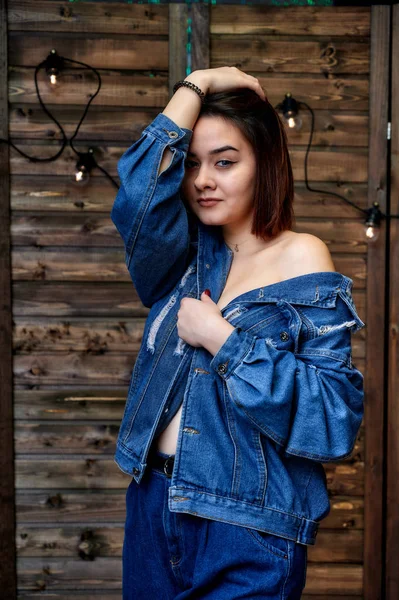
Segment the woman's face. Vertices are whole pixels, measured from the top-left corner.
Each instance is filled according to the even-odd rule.
[[[219,117],[201,116],[196,120],[185,164],[185,173],[182,185],[182,189],[186,204],[191,211],[205,224],[212,225],[233,225],[234,229],[240,229],[240,225],[249,225],[252,221],[253,204],[255,184],[256,164],[255,154],[250,144],[235,125]],[[198,201],[202,198],[217,198],[218,202],[213,205],[201,205]]]

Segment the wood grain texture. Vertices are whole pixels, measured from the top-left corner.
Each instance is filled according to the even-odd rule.
[[[82,247],[82,248],[55,247],[35,248],[16,246],[12,254],[13,272],[14,281],[85,281],[127,281],[131,279],[124,261],[124,251],[115,249]],[[358,254],[348,255],[338,254],[332,257],[337,271],[345,274],[354,280],[356,287],[364,288],[364,281],[366,277],[366,265],[364,256]]]
[[[36,32],[11,33],[9,37],[9,62],[15,67],[31,67],[40,63],[48,53],[49,48],[56,48],[59,55],[64,56],[71,60],[80,61],[98,69],[125,70],[143,70],[150,69],[168,71],[168,39],[151,36],[141,37],[132,35],[128,36],[114,36],[104,37],[97,34],[80,36],[67,34],[63,35],[61,32],[41,34],[39,44]],[[86,74],[91,73],[85,67],[69,62],[64,66],[68,67],[69,75],[81,80],[86,79]],[[43,84],[46,80],[46,75],[43,69],[41,76]],[[44,43],[48,49],[44,52]],[[64,71],[61,76],[64,81]],[[89,75],[89,80],[94,75]]]
[[[91,524],[89,528],[82,524],[69,524],[44,528],[43,525],[31,525],[27,524],[18,526],[16,535],[18,555],[22,558],[35,557],[60,557],[79,558],[79,551],[82,547],[81,539],[88,531],[90,535],[91,550],[95,557],[121,557],[123,544],[123,521],[119,524],[103,524],[105,525]],[[363,533],[359,531],[349,531],[343,532],[318,530],[318,544],[308,547],[308,564],[333,561],[336,565],[354,563],[361,564],[362,558],[361,554]],[[323,547],[331,549],[331,554],[327,554]]]
[[[371,308],[368,313],[365,384],[366,388],[365,409],[364,419],[366,424],[367,434],[365,469],[365,495],[364,596],[365,600],[378,600],[383,597],[382,593],[384,563],[383,550],[384,456],[386,387],[384,371],[387,358],[384,339],[388,316],[385,311],[386,265],[386,226],[383,220],[378,243],[369,245],[367,256],[368,271],[370,275],[367,279],[367,306]],[[389,90],[390,7],[373,5],[371,9],[371,53],[370,82],[370,130],[368,183],[369,197],[368,206],[372,207],[373,201],[378,201],[383,212],[387,210],[387,133]]]
[[[8,25],[9,31],[64,33],[84,34],[89,33],[100,34],[123,34],[127,37],[138,35],[168,35],[168,5],[136,5],[132,6],[123,2],[99,2],[89,3],[79,2],[74,4],[61,2],[57,0],[8,0]]]
[[[216,4],[211,6],[210,35],[219,34],[262,34],[269,37],[285,35],[299,37],[345,36],[348,41],[354,38],[364,37],[368,38],[370,34],[370,9],[366,7],[332,7],[310,6],[304,7],[286,6],[281,11],[281,7],[271,6],[253,6],[249,11],[247,6],[227,5]]]
[[[38,216],[43,212],[51,213],[64,212],[93,215],[104,212],[108,218],[115,198],[115,192],[112,186],[104,185],[104,181],[98,177],[93,177],[89,185],[81,189],[75,186],[71,186],[70,177],[61,175],[48,175],[44,178],[39,175],[25,175],[21,174],[13,176],[11,192],[11,207],[14,215],[18,216],[24,212],[31,212]],[[344,224],[350,220],[359,220],[359,211],[344,201],[329,194],[329,192],[338,193],[363,208],[367,208],[367,183],[339,182],[329,182],[323,181],[320,192],[312,192],[307,189],[304,182],[296,181],[295,186],[294,213],[297,218],[311,218],[327,220],[339,219],[339,224]]]
[[[385,578],[386,600],[396,600],[399,596],[399,573],[397,561],[399,554],[399,519],[398,510],[399,488],[399,443],[398,439],[399,421],[398,391],[399,387],[399,265],[398,259],[399,253],[399,219],[391,219],[390,228],[390,246],[389,250],[391,258],[389,266],[389,313],[387,317],[389,322],[388,337],[388,374],[387,407],[387,483],[386,506],[386,540],[385,544],[386,570]],[[399,73],[398,62],[396,58],[399,54],[399,5],[395,4],[392,8],[392,56],[391,69],[392,97],[391,102],[392,110],[391,119],[392,123],[391,146],[390,199],[390,213],[399,215]]]
[[[200,69],[209,69],[210,67],[210,5],[203,3],[192,4],[191,12],[192,10],[192,71]]]
[[[326,77],[322,74],[271,74],[249,70],[248,73],[258,78],[270,102],[275,106],[282,100],[287,91],[294,90],[296,96],[306,98],[312,109],[362,111],[368,111],[369,82],[367,76],[359,77],[353,74]],[[90,107],[112,106],[145,108],[158,107],[162,110],[168,102],[168,78],[166,72],[153,69],[145,71],[135,70],[123,70],[115,71],[100,68],[102,83],[101,92],[93,101]],[[62,74],[63,87],[61,92],[55,92],[50,88],[45,75],[41,70],[37,78],[41,96],[46,105],[57,107],[59,105],[79,105],[83,110],[88,99],[97,88],[97,78],[87,70],[83,76],[81,70],[68,68]],[[9,66],[9,101],[11,105],[17,104],[38,105],[34,81],[30,68],[22,66]],[[47,44],[43,49],[43,54],[47,49]],[[49,125],[54,126],[50,120]]]
[[[139,138],[143,129],[161,112],[161,108],[147,107],[143,109],[136,107],[121,108],[109,106],[92,106],[79,129],[79,136],[86,141],[112,141],[122,146],[130,145]],[[321,107],[314,111],[314,130],[312,140],[313,152],[318,147],[365,147],[368,143],[368,112],[333,109],[328,110]],[[63,136],[38,105],[14,101],[10,107],[9,127],[13,139],[30,140],[60,140]],[[69,137],[73,134],[82,114],[82,106],[71,106],[59,104],[54,107],[54,113]],[[288,129],[287,134],[289,145],[308,145],[311,114],[307,112],[302,115],[303,125],[299,131]],[[171,88],[179,76],[169,73]],[[183,73],[179,78],[185,78]]]
[[[11,277],[10,199],[9,146],[5,143],[0,143],[0,292],[0,385],[1,389],[0,398],[0,553],[0,591],[9,600],[14,600],[16,596],[16,569],[15,565],[16,553],[14,541],[15,537],[14,461],[13,450],[13,397],[12,352]],[[7,46],[8,42],[7,27],[7,0],[0,0],[0,136],[4,142],[8,137],[8,67]]]
[[[327,76],[331,74],[339,75],[356,73],[360,77],[369,75],[369,45],[367,37],[364,41],[349,41],[345,39],[332,40],[330,36],[327,40],[313,39],[293,39],[289,36],[281,36],[277,39],[272,39],[262,35],[246,34],[248,35],[212,35],[212,67],[224,66],[227,59],[229,66],[235,66],[246,72],[253,71],[257,72],[298,74],[321,73]]]
[[[99,557],[92,561],[84,561],[71,558],[32,558],[20,558],[18,562],[18,571],[21,584],[21,591],[69,589],[77,590],[81,589],[94,590],[108,590],[117,589],[119,579],[121,575],[121,560],[117,557]],[[307,573],[307,594],[334,594],[339,595],[343,587],[350,597],[361,594],[361,586],[363,570],[361,565],[332,564],[324,563],[319,565],[310,564]]]
[[[49,352],[101,354],[124,353],[137,353],[140,348],[145,322],[144,318],[127,318],[122,321],[118,319],[87,320],[79,317],[72,317],[62,321],[51,317],[36,319],[33,323],[30,317],[20,318],[15,316],[14,320],[13,343],[13,355],[31,355]],[[352,352],[354,359],[365,357],[365,333],[363,329],[353,335]],[[359,309],[360,319],[363,311]]]
[[[103,216],[86,214],[49,215],[30,215],[24,214],[20,216],[14,215],[11,224],[11,237],[13,246],[51,247],[57,239],[59,246],[80,247],[123,248],[123,243],[108,215]],[[310,233],[322,239],[328,246],[331,253],[343,253],[364,254],[367,250],[367,244],[364,234],[364,225],[358,220],[335,220],[315,219],[297,219],[294,230],[299,233]]]
[[[177,4],[171,3],[169,6],[169,43],[168,47],[169,55],[169,99],[173,94],[173,87],[177,81],[183,80],[186,76],[187,58],[187,51],[186,47],[187,41],[187,29],[188,7],[186,4]]]

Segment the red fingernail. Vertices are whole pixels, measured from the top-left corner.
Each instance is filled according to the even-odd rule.
[[[206,294],[210,297],[211,295],[211,293],[209,289],[205,289],[204,292]]]

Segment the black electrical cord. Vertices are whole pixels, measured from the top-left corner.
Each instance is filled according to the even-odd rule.
[[[15,149],[19,154],[32,162],[51,162],[56,160],[62,153],[68,142],[68,139],[63,128],[57,120],[46,107],[41,97],[37,80],[37,75],[40,69],[47,65],[48,57],[36,66],[34,78],[36,90],[39,101],[44,111],[59,128],[63,137],[62,146],[56,154],[50,157],[42,158],[30,156],[18,148],[11,140],[0,138],[0,142],[5,142]],[[98,86],[96,91],[92,96],[87,104],[80,120],[72,137],[70,138],[69,143],[73,151],[81,158],[85,154],[78,151],[74,146],[72,142],[76,136],[83,121],[88,111],[90,105],[101,89],[101,78],[99,72],[94,68],[82,62],[62,57],[58,57],[62,62],[66,61],[72,63],[78,64],[92,70],[96,75],[98,79]],[[119,190],[119,186],[115,179],[102,167],[96,161],[92,152],[91,157],[92,164],[102,172],[113,184]]]
[[[383,213],[380,209],[372,208],[364,209],[360,207],[345,197],[337,193],[325,190],[310,187],[308,182],[307,167],[308,156],[311,145],[314,129],[314,113],[312,109],[306,102],[302,101],[298,101],[296,104],[304,106],[310,111],[311,115],[311,127],[310,136],[306,152],[305,159],[305,182],[307,189],[313,192],[319,192],[325,194],[330,194],[335,196],[343,200],[364,214],[369,217],[371,213],[378,213],[380,217],[383,217],[387,219],[394,218],[399,218],[399,215],[391,214],[387,214]],[[276,108],[281,108],[282,104],[278,104]]]

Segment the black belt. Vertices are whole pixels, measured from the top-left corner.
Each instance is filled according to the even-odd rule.
[[[153,451],[149,453],[147,463],[149,467],[157,470],[167,475],[168,479],[172,477],[175,455],[172,455],[166,458],[162,457],[158,453]]]

